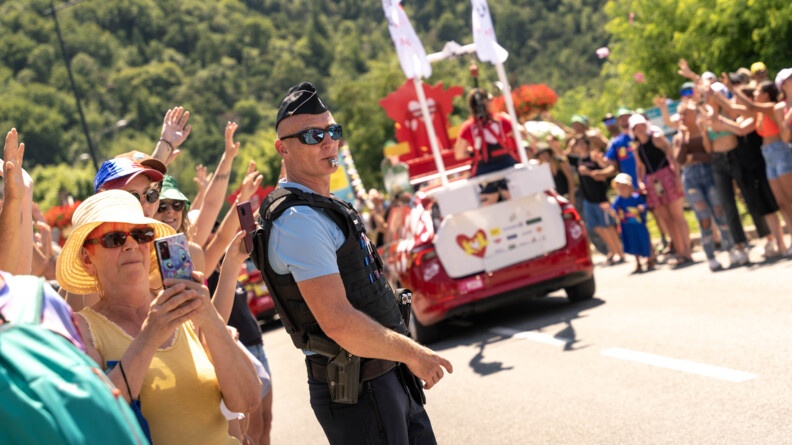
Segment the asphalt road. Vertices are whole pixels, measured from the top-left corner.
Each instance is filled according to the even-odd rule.
[[[792,261],[783,260],[711,274],[699,250],[697,264],[677,271],[661,265],[655,272],[632,275],[633,264],[597,268],[598,293],[592,301],[570,305],[561,292],[464,320],[449,328],[450,338],[431,346],[453,362],[456,371],[427,393],[427,408],[440,444],[792,444],[792,291]],[[327,444],[309,405],[302,354],[294,348],[282,328],[275,327],[264,333],[265,348],[273,372],[274,404],[273,444]],[[761,261],[757,248],[751,259]]]

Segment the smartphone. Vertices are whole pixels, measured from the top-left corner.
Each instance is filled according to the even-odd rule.
[[[236,205],[237,214],[240,222],[241,227],[245,232],[244,242],[246,251],[248,254],[252,252],[253,246],[253,233],[256,229],[256,225],[254,220],[252,207],[250,201],[246,201]]]
[[[160,272],[163,280],[167,278],[171,278],[193,280],[192,273],[194,269],[193,263],[190,255],[189,244],[186,235],[182,233],[161,238],[155,240],[154,244]]]

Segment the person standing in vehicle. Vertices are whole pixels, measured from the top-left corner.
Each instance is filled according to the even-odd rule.
[[[276,120],[277,138],[275,148],[284,161],[286,176],[262,204],[251,258],[262,273],[286,329],[296,347],[305,351],[311,407],[331,444],[435,444],[436,440],[429,418],[424,408],[423,389],[430,389],[453,369],[451,363],[430,349],[411,340],[393,291],[383,275],[379,256],[365,233],[362,220],[352,206],[330,195],[330,177],[338,169],[338,150],[343,131],[309,81],[291,87],[280,105]]]
[[[485,89],[475,88],[468,93],[467,100],[470,116],[461,126],[454,148],[455,159],[460,160],[472,157],[470,177],[480,176],[509,168],[516,164],[516,160],[513,154],[515,152],[514,129],[511,120],[502,113],[491,113],[491,101],[492,97]],[[482,205],[494,204],[500,200],[509,198],[508,190],[505,179],[483,184],[480,193]]]

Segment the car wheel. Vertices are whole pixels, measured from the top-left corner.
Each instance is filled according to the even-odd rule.
[[[419,343],[428,344],[438,341],[445,336],[442,322],[427,326],[421,324],[415,317],[412,311],[410,313],[410,318],[409,331],[412,338]]]
[[[590,299],[594,296],[596,289],[595,278],[593,276],[587,280],[570,287],[566,287],[565,291],[570,302],[577,302]]]

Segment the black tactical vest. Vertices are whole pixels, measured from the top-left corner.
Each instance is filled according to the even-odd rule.
[[[259,214],[259,226],[254,235],[254,246],[250,257],[262,274],[284,326],[297,348],[307,349],[308,334],[317,334],[326,338],[313,315],[309,310],[291,274],[279,275],[272,269],[268,260],[267,248],[272,224],[286,209],[297,205],[308,206],[325,210],[325,214],[333,220],[346,236],[345,242],[336,252],[338,266],[348,299],[353,306],[387,328],[407,336],[408,331],[402,319],[393,290],[383,275],[382,263],[375,247],[366,235],[362,220],[352,206],[336,197],[328,198],[294,188],[279,188],[269,194],[262,204]],[[311,256],[312,251],[303,253]]]

